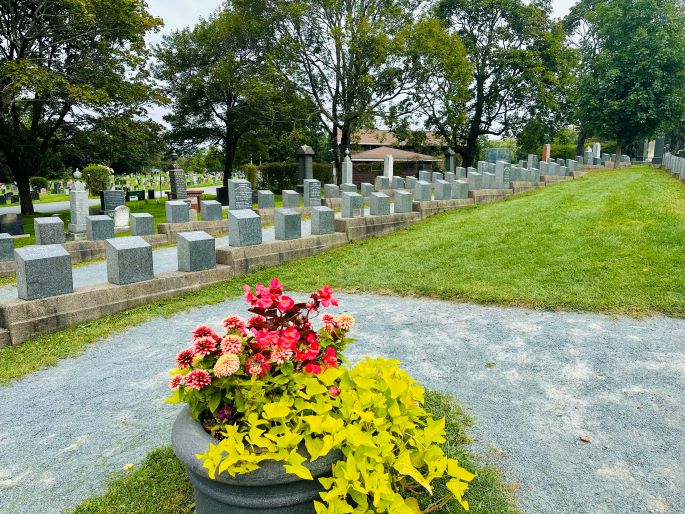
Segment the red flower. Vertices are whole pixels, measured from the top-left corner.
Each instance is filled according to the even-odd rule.
[[[252,326],[263,323],[265,320],[264,316],[258,315],[253,315],[248,321],[248,326]]]
[[[278,308],[281,312],[284,312],[289,310],[293,308],[295,304],[294,300],[291,297],[287,296],[282,296],[279,301]]]
[[[308,373],[315,374],[319,375],[322,371],[322,367],[318,364],[308,363],[305,367],[305,371]]]
[[[212,337],[200,337],[193,342],[193,349],[196,355],[205,356],[209,355],[213,353],[217,350],[217,341]]]
[[[209,374],[206,370],[199,369],[193,371],[187,375],[186,380],[186,387],[193,389],[200,390],[207,386],[211,384],[211,378]]]
[[[257,345],[260,349],[266,349],[270,347],[275,346],[279,341],[279,337],[278,332],[267,331],[266,329],[260,330],[253,328],[251,330],[255,337],[255,341]]]
[[[283,287],[280,283],[278,279],[274,277],[270,280],[269,289],[270,293],[273,295],[281,295],[283,292]]]
[[[330,314],[326,313],[321,316],[321,320],[323,324],[323,327],[326,331],[331,332],[335,329],[335,317]]]
[[[255,375],[262,376],[266,373],[270,371],[271,365],[263,354],[257,353],[248,359],[245,364],[246,371],[251,375]]]
[[[332,296],[333,294],[330,286],[326,285],[320,290],[316,293],[316,297],[320,302],[323,307],[338,306],[338,300]]]
[[[251,287],[246,284],[242,286],[245,293],[245,298],[247,302],[251,305],[255,305],[258,299],[255,295],[251,293]]]
[[[315,342],[310,345],[309,349],[305,352],[305,360],[313,360],[317,358],[319,354],[320,347],[318,342]]]
[[[334,367],[338,367],[338,360],[335,348],[331,346],[327,348],[324,356],[323,361],[330,366]]]
[[[340,389],[336,386],[330,386],[328,390],[329,395],[334,398],[338,396],[340,393]]]
[[[169,388],[172,390],[177,390],[182,383],[183,381],[183,376],[181,375],[173,375],[169,382]]]
[[[193,338],[209,337],[216,338],[218,337],[216,333],[209,327],[205,325],[200,325],[194,330],[192,334]]]
[[[178,367],[183,369],[188,367],[192,364],[195,354],[193,349],[185,349],[178,353],[176,358],[176,362]]]
[[[299,341],[300,337],[300,333],[296,327],[290,326],[281,332],[282,337],[286,340],[286,342],[295,344]]]
[[[237,316],[229,316],[223,320],[223,325],[228,331],[234,330],[240,332],[244,331],[245,327],[245,323]]]

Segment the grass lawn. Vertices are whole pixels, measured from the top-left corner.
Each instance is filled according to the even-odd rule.
[[[194,501],[191,485],[180,462],[176,459],[170,446],[151,452],[143,463],[113,480],[103,496],[89,499],[74,510],[73,514],[184,513],[193,513]],[[477,474],[466,495],[470,505],[470,512],[474,514],[501,514],[517,512],[510,488],[503,484],[496,469],[490,466],[481,466],[477,460],[463,448],[469,441],[466,430],[473,423],[457,402],[448,395],[427,391],[426,408],[437,418],[446,417],[446,440],[445,449],[448,456],[456,458],[462,466]],[[419,500],[423,509],[448,493],[442,481],[435,481],[434,486],[434,496],[420,495]],[[455,502],[451,502],[435,512],[447,514],[465,512]]]
[[[315,256],[263,270],[237,279],[28,340],[20,345],[0,350],[0,385],[83,351],[88,345],[153,317],[164,316],[241,294],[241,285],[279,277],[289,290],[310,291],[328,282],[335,290],[377,292],[552,309],[645,315],[661,313],[679,317],[685,316],[685,275],[682,264],[685,253],[685,185],[663,173],[643,166],[625,170],[594,172],[586,178],[549,187],[499,203],[447,212],[432,217],[390,235],[340,247]]]

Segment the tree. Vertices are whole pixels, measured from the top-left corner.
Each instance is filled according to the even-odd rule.
[[[558,75],[559,64],[570,58],[563,46],[564,34],[560,27],[555,27],[549,17],[549,6],[547,2],[535,1],[529,4],[519,0],[441,0],[438,6],[438,13],[459,36],[464,45],[473,68],[465,110],[468,114],[466,122],[461,128],[459,139],[456,133],[451,137],[462,140],[454,149],[461,155],[465,166],[471,166],[477,157],[479,136],[499,136],[511,133],[531,118],[554,119],[559,110],[557,88],[562,81]]]
[[[421,10],[422,0],[302,0],[295,2],[272,1],[271,10],[278,13],[274,20],[280,37],[279,63],[285,79],[292,80],[298,90],[312,101],[323,130],[327,133],[336,166],[340,168],[345,149],[349,148],[353,130],[374,124],[376,118],[386,116],[390,105],[395,105],[394,116],[401,114],[414,81],[415,70],[405,48],[415,17]]]
[[[222,145],[224,153],[224,186],[231,175],[238,145],[245,135],[265,125],[273,127],[283,123],[292,123],[291,110],[301,104],[290,84],[277,77],[269,64],[268,56],[274,45],[274,33],[266,7],[260,0],[235,0],[224,3],[223,8],[191,29],[185,29],[168,34],[156,49],[158,62],[154,67],[155,76],[167,83],[165,91],[173,100],[173,112],[164,118],[171,124],[170,139],[188,152],[205,143]]]
[[[60,146],[66,143],[71,128],[85,126],[102,114],[129,109],[141,113],[141,106],[156,98],[145,70],[147,54],[144,37],[148,31],[156,29],[162,22],[148,14],[144,0],[94,0],[84,1],[62,0],[0,0],[0,138],[0,154],[18,184],[22,213],[33,213],[28,180]]]
[[[577,110],[583,128],[597,136],[616,139],[616,154],[620,155],[626,146],[642,139],[653,136],[660,127],[681,120],[685,111],[685,68],[682,57],[685,53],[685,14],[681,0],[615,0],[604,2],[591,0],[579,3],[570,14],[582,38],[580,45],[581,60],[578,71],[577,98]]]

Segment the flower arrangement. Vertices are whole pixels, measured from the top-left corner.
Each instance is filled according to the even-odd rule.
[[[226,317],[223,324],[227,332],[222,338],[206,325],[194,329],[192,346],[178,353],[169,385],[172,391],[171,403],[187,402],[193,415],[217,441],[204,454],[198,455],[211,478],[225,472],[232,476],[253,471],[265,460],[282,461],[285,471],[309,480],[314,479],[303,461],[313,461],[338,449],[344,458],[333,465],[332,477],[318,479],[324,489],[315,505],[317,513],[365,512],[422,513],[412,493],[416,487],[423,487],[432,494],[431,481],[448,475],[447,487],[456,500],[468,511],[468,504],[463,496],[474,475],[459,466],[456,460],[447,458],[440,445],[444,442],[444,419],[436,420],[423,408],[424,390],[395,361],[368,358],[350,369],[346,365],[341,353],[352,340],[347,336],[355,322],[352,316],[344,314],[334,316],[321,310],[339,304],[328,285],[310,295],[308,302],[298,303],[285,294],[278,280],[273,278],[268,286],[243,287],[252,315],[246,322],[235,316]],[[318,317],[321,325],[316,331],[312,321]],[[444,504],[449,498],[439,498],[434,505]]]

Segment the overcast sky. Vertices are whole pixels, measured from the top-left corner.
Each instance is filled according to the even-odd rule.
[[[163,34],[170,31],[192,25],[201,17],[206,17],[222,4],[221,0],[147,0],[150,12],[155,16],[162,18],[164,22],[164,26],[159,34],[150,35],[147,40],[151,43],[157,43]],[[578,0],[552,0],[555,18],[566,15],[571,7]],[[159,122],[163,122],[162,117],[164,113],[163,109],[152,108],[149,113],[152,118]]]

